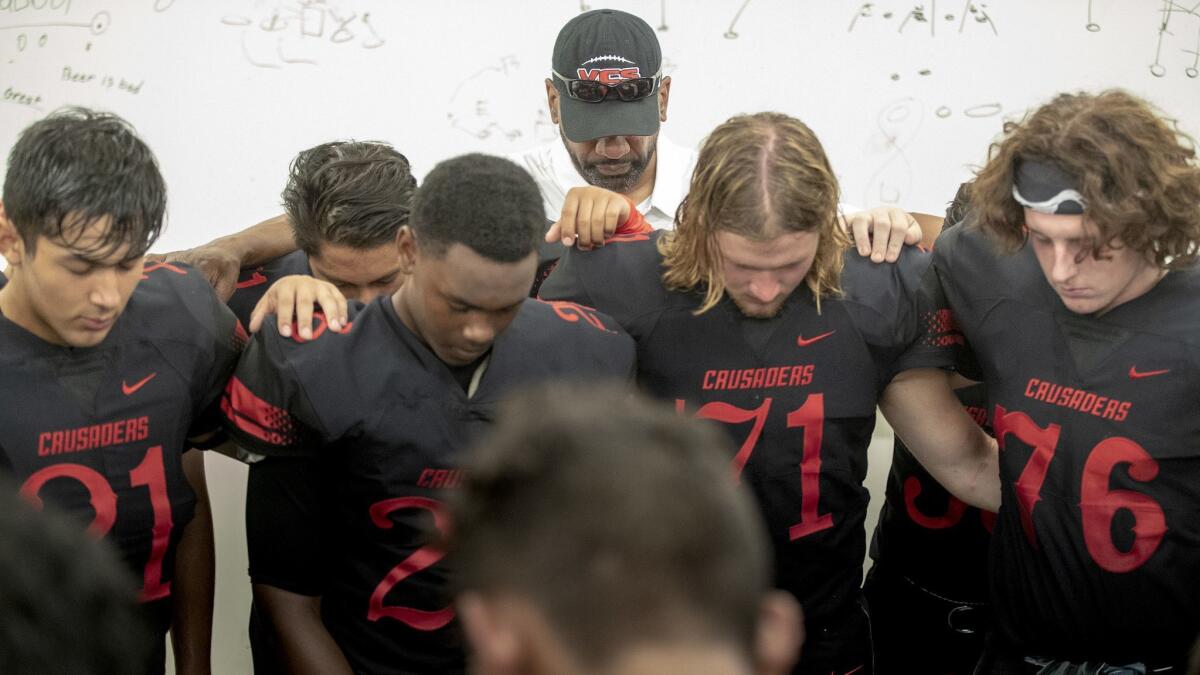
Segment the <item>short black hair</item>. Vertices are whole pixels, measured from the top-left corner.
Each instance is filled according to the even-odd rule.
[[[31,254],[40,235],[72,246],[90,224],[108,215],[112,222],[103,238],[85,253],[100,260],[129,245],[127,260],[141,257],[157,239],[163,227],[166,205],[166,186],[154,156],[129,123],[117,115],[74,106],[58,110],[23,130],[9,155],[3,191],[3,207]]]
[[[734,453],[727,436],[708,422],[682,418],[669,407],[611,384],[583,389],[560,384],[528,392],[508,403],[492,433],[479,443],[467,466],[463,487],[451,502],[453,529],[449,546],[457,560],[460,591],[516,595],[537,606],[579,661],[600,669],[633,645],[718,643],[750,655],[760,603],[770,584],[770,563],[765,526],[748,490],[731,480],[730,463]]]
[[[292,162],[288,182],[282,194],[283,205],[291,222],[296,245],[308,255],[318,254],[322,244],[328,243],[360,249],[373,248],[393,241],[402,226],[408,224],[412,199],[417,184],[407,158],[388,144],[382,142],[349,140],[324,143],[300,152]]]
[[[521,261],[536,249],[536,240],[544,230],[546,221],[538,188],[531,176],[515,163],[500,157],[476,153],[461,156],[440,162],[426,177],[414,198],[411,225],[422,251],[440,257],[452,244],[461,243],[489,260],[505,263]]]
[[[137,582],[121,564],[111,547],[90,537],[78,523],[61,514],[37,512],[16,495],[16,488],[5,480],[0,487],[0,624],[0,672],[39,675],[74,673],[89,675],[118,675],[142,669],[154,652],[154,636],[137,601]]]

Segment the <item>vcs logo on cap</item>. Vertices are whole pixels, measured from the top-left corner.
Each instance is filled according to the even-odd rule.
[[[589,59],[576,70],[577,78],[583,80],[597,81],[607,85],[616,84],[625,80],[637,79],[642,77],[641,70],[633,61],[617,55],[604,55]],[[621,64],[633,64],[631,68],[623,65],[615,67],[598,68],[589,66],[597,62],[613,62]]]

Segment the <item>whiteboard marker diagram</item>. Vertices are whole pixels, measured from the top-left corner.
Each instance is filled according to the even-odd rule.
[[[1164,56],[1168,56],[1172,53],[1171,45],[1177,44],[1178,53],[1185,54],[1184,58],[1175,65],[1184,64],[1182,70],[1186,77],[1193,79],[1200,77],[1200,2],[1188,0],[1194,4],[1187,5],[1176,0],[1162,0],[1160,7],[1156,10],[1160,15],[1157,27],[1153,62],[1148,67],[1150,74],[1157,78],[1166,77],[1170,71],[1169,63],[1164,63]],[[1094,33],[1103,30],[1095,0],[1087,0],[1087,21],[1085,25],[1087,30]],[[1164,55],[1164,46],[1168,47],[1166,55]]]
[[[111,24],[111,14],[107,11],[98,11],[88,22],[63,20],[33,20],[9,24],[0,24],[0,33],[14,30],[16,52],[21,53],[30,48],[45,48],[50,42],[50,34],[58,32],[81,33],[85,30],[92,36],[97,36],[106,32]],[[8,63],[13,63],[15,59],[9,59]],[[90,49],[89,42],[86,49]]]
[[[499,57],[495,64],[484,67],[458,84],[449,99],[447,117],[450,128],[483,141],[512,144],[534,142],[545,142],[558,137],[557,127],[550,119],[545,106],[545,100],[539,96],[522,97],[511,94],[522,89],[541,92],[537,79],[522,71],[518,58],[514,54]]]
[[[739,5],[723,35],[726,39],[736,39],[740,36],[735,27],[752,0],[741,0]],[[656,29],[661,32],[668,31],[670,28],[667,21],[667,0],[659,0],[659,23]],[[580,0],[578,4],[580,13],[588,11],[594,8],[587,0]]]
[[[318,65],[318,58],[330,49],[357,46],[366,50],[375,50],[386,43],[372,22],[370,12],[360,12],[321,0],[301,0],[297,2],[275,2],[252,16],[241,14],[224,16],[220,21],[224,25],[241,30],[241,50],[246,61],[257,68],[279,69],[294,65]]]
[[[878,133],[872,136],[868,144],[867,155],[884,158],[869,179],[864,194],[863,204],[899,204],[904,197],[912,191],[913,169],[905,150],[919,134],[924,121],[924,105],[915,98],[904,98],[888,105],[881,110],[876,121]]]
[[[930,37],[936,37],[939,23],[947,24],[958,34],[964,33],[968,27],[987,27],[995,37],[1000,34],[986,3],[976,3],[971,0],[967,0],[960,5],[956,2],[943,2],[944,15],[939,13],[937,0],[927,0],[927,2],[914,4],[906,12],[894,10],[890,4],[886,7],[880,6],[884,3],[864,2],[856,9],[848,27],[848,32],[854,32],[857,28],[861,30],[860,21],[864,25],[874,23],[886,27],[897,20],[896,32],[904,34],[915,33],[914,28],[924,33],[923,28],[927,28]]]

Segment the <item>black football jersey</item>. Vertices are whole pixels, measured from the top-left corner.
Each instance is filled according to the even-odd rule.
[[[460,462],[471,441],[493,420],[499,402],[519,387],[551,379],[633,379],[634,343],[608,318],[572,304],[527,300],[510,326],[496,339],[481,378],[471,397],[451,372],[399,319],[389,296],[363,306],[353,302],[349,327],[338,334],[327,329],[319,313],[312,341],[281,337],[270,323],[253,339],[222,402],[229,429],[244,447],[269,457],[251,468],[252,495],[261,508],[247,505],[252,579],[301,594],[321,595],[324,623],[356,671],[375,673],[463,672],[463,649],[446,583],[448,568],[436,535],[448,527],[443,502],[464,479]]]
[[[147,264],[142,280],[105,340],[91,348],[71,348],[48,343],[2,317],[0,323],[0,465],[16,479],[23,494],[36,504],[47,504],[80,516],[91,533],[113,543],[139,582],[143,602],[167,601],[171,593],[176,544],[193,514],[195,496],[182,471],[181,455],[189,446],[186,439],[220,429],[218,400],[247,337],[233,315],[218,299],[202,276],[183,264]]]
[[[731,474],[752,487],[760,502],[774,548],[777,584],[799,597],[810,625],[848,609],[858,596],[865,550],[864,520],[869,497],[863,485],[878,396],[896,373],[912,367],[949,367],[953,362],[952,340],[938,333],[939,317],[926,313],[922,299],[929,255],[908,249],[896,264],[875,265],[848,251],[843,279],[844,297],[822,298],[820,314],[806,285],[792,294],[777,317],[768,320],[745,318],[727,296],[714,308],[697,317],[701,294],[665,291],[661,279],[661,256],[655,247],[659,232],[628,236],[591,252],[568,251],[540,290],[543,298],[570,300],[611,314],[637,342],[638,382],[651,393],[674,403],[680,414],[722,422],[734,441]]]
[[[891,469],[886,484],[885,500],[872,543],[872,558],[893,572],[902,575],[925,590],[955,601],[976,603],[988,601],[987,567],[990,532],[994,524],[995,514],[969,506],[949,493],[921,465],[898,437],[895,442]],[[971,418],[988,430],[985,387],[978,383],[955,391]]]
[[[959,227],[938,240],[934,263],[949,301],[986,382],[994,432],[1000,444],[1002,499],[991,546],[992,596],[1001,637],[1020,653],[1079,661],[1180,663],[1200,630],[1200,441],[1200,375],[1200,268],[1173,270],[1147,293],[1098,317],[1069,312],[1047,282],[1029,246],[1007,256],[978,227]]]
[[[297,250],[279,257],[261,266],[245,268],[241,270],[235,291],[227,303],[242,324],[248,327],[251,312],[273,283],[284,276],[293,275],[311,275],[307,254],[301,250]]]

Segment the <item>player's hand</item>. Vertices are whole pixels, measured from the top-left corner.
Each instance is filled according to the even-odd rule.
[[[299,330],[299,337],[306,340],[312,339],[312,319],[315,306],[319,306],[324,313],[330,329],[338,333],[347,322],[348,312],[346,299],[334,284],[303,275],[289,275],[281,278],[271,286],[253,309],[248,329],[253,333],[259,330],[268,314],[275,313],[279,332],[283,337],[291,337],[293,317]]]
[[[215,241],[192,249],[170,252],[162,254],[147,254],[145,258],[147,262],[178,262],[188,264],[196,268],[206,279],[223,302],[228,300],[235,290],[241,267],[241,257],[234,252],[223,247]]]
[[[559,220],[551,226],[545,237],[547,242],[560,241],[565,247],[574,245],[583,250],[604,245],[604,241],[615,233],[619,225],[627,219],[632,208],[628,199],[621,194],[593,186],[571,188],[567,193]]]
[[[894,262],[898,257],[903,246],[917,244],[922,240],[923,233],[919,224],[910,214],[899,208],[893,207],[878,207],[873,209],[848,215],[842,222],[843,226],[852,236],[859,254],[864,257],[869,256],[873,262]]]

